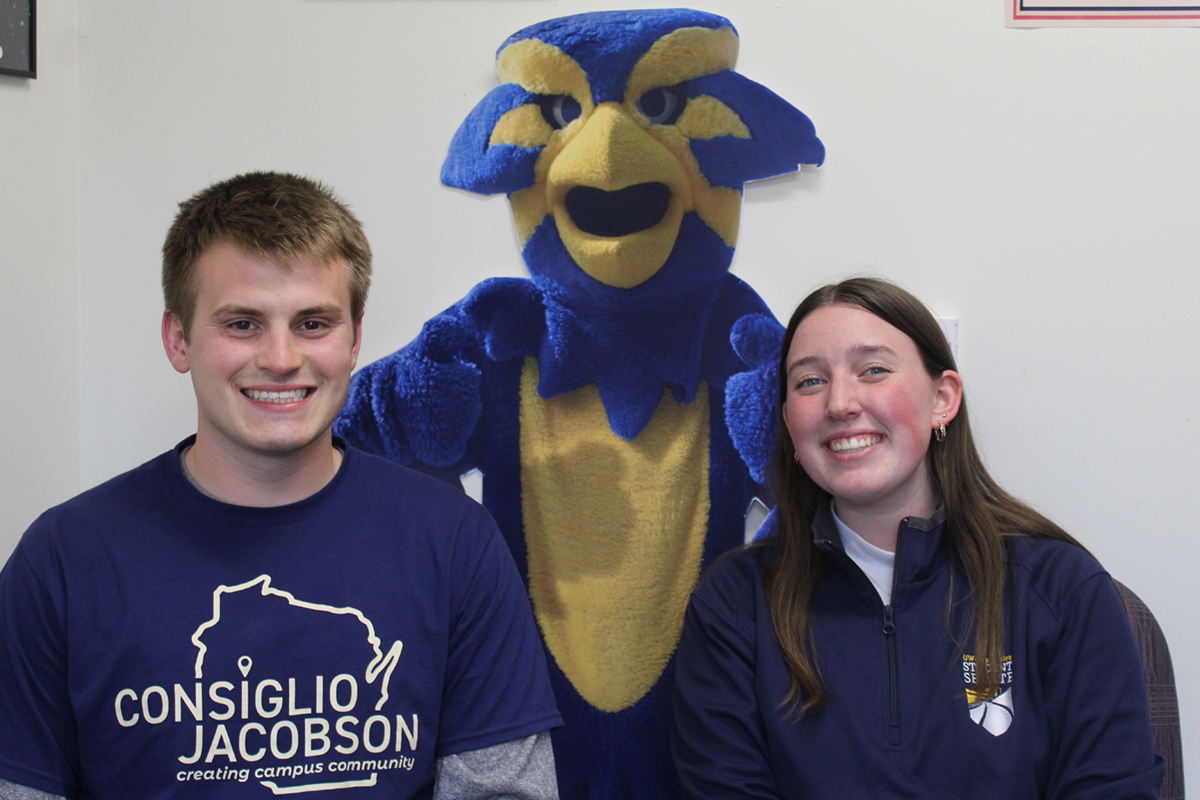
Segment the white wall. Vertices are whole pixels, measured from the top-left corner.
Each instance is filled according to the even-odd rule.
[[[0,509],[0,558],[5,557],[24,529],[47,507],[69,498],[80,489],[78,244],[79,210],[77,4],[72,0],[40,4],[37,80],[0,75],[0,243],[0,296],[3,307],[4,344],[0,347]]]
[[[960,358],[980,437],[998,479],[1065,525],[1155,610],[1174,649],[1189,761],[1200,749],[1200,647],[1189,621],[1199,540],[1188,497],[1200,449],[1195,296],[1200,286],[1200,172],[1197,31],[1184,29],[1005,30],[1002,2],[842,3],[712,0],[696,5],[731,17],[743,37],[740,69],[809,112],[829,150],[821,171],[749,186],[736,268],[783,316],[815,284],[861,269],[890,276],[917,292],[940,314],[960,317]],[[490,274],[523,274],[505,203],[441,188],[436,177],[451,134],[467,111],[493,85],[492,54],[506,35],[529,23],[570,12],[629,6],[628,0],[220,0],[182,4],[138,0],[80,0],[80,306],[71,280],[38,279],[17,289],[42,296],[22,324],[34,352],[2,356],[27,398],[3,400],[3,435],[24,428],[5,470],[52,475],[51,467],[28,463],[35,439],[73,434],[75,353],[61,342],[79,326],[80,481],[86,487],[154,455],[194,429],[189,383],[169,368],[159,346],[158,248],[177,201],[209,182],[248,169],[279,168],[316,175],[336,186],[360,211],[376,249],[378,273],[368,314],[363,364],[402,345],[433,315]],[[17,242],[2,244],[6,282],[17,264],[46,263],[68,273],[74,233],[69,176],[48,189],[39,184],[48,166],[21,165],[18,180],[45,211],[20,213]],[[34,120],[23,132],[30,157],[54,162],[59,176],[73,155]],[[36,104],[38,96],[0,85],[3,112]],[[73,79],[46,66],[34,90],[64,92]],[[70,444],[49,443],[53,467],[73,466]],[[52,377],[66,385],[61,393],[43,392]],[[26,502],[31,480],[13,482]]]

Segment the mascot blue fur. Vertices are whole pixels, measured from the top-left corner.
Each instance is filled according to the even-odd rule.
[[[562,797],[671,799],[679,793],[669,750],[673,657],[690,591],[711,559],[744,541],[745,514],[760,488],[733,440],[753,448],[773,431],[772,392],[756,396],[777,351],[780,328],[757,293],[728,272],[735,246],[744,183],[823,162],[824,150],[808,117],[775,94],[733,71],[739,40],[729,20],[705,12],[674,9],[591,13],[542,22],[510,36],[497,53],[501,84],[481,100],[454,136],[441,174],[444,184],[474,192],[507,194],[531,279],[487,279],[451,308],[428,321],[413,343],[359,371],[336,429],[348,442],[406,465],[454,478],[477,468],[483,475],[482,500],[499,523],[529,588],[565,727],[553,735]]]

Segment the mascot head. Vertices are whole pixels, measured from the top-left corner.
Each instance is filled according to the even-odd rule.
[[[734,72],[739,39],[728,19],[688,8],[588,13],[546,21],[517,32],[502,45],[496,58],[501,83],[474,108],[454,137],[441,173],[444,184],[481,193],[507,193],[526,262],[537,287],[566,305],[579,308],[650,307],[714,287],[729,266],[737,236],[743,183],[822,163],[825,152],[808,117],[768,89]]]

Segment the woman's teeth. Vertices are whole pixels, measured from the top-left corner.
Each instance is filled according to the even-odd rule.
[[[831,441],[828,446],[833,452],[840,453],[852,452],[864,449],[880,441],[882,437],[878,435],[864,435]]]

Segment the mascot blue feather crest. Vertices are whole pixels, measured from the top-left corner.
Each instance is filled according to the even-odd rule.
[[[670,697],[674,653],[688,597],[704,565],[744,539],[745,514],[763,479],[763,398],[780,329],[758,294],[728,272],[736,244],[744,183],[823,162],[824,150],[808,117],[774,93],[735,72],[738,34],[724,17],[686,9],[588,13],[539,23],[508,37],[496,55],[501,83],[470,112],[451,142],[441,175],[444,184],[474,192],[507,194],[530,279],[489,279],[427,324],[414,342],[358,372],[336,430],[354,445],[451,479],[476,468],[483,474],[483,501],[498,521],[530,590],[565,726],[554,735],[563,798],[671,798],[679,791],[669,753]]]

